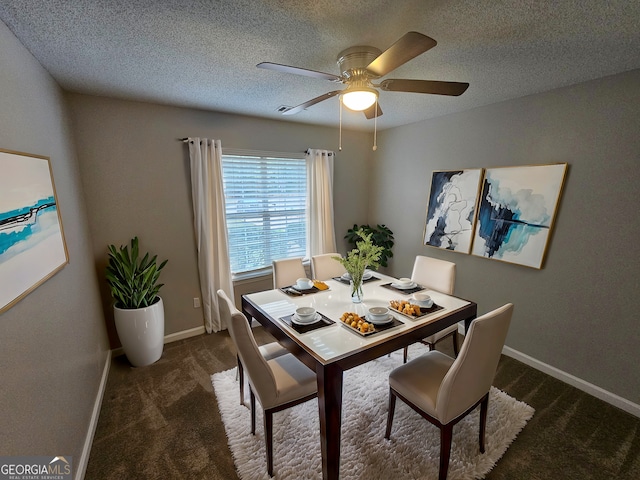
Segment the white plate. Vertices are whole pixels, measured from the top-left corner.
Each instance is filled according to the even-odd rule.
[[[416,283],[415,282],[411,282],[411,283],[405,285],[403,284],[391,283],[391,286],[398,289],[404,290],[411,289],[416,287]]]
[[[423,308],[429,308],[433,306],[433,301],[434,300],[430,299],[427,301],[420,301],[412,297],[408,300],[412,303],[418,305]]]
[[[366,315],[365,317],[368,322],[373,324],[376,325],[384,325],[392,322],[394,318],[392,314],[388,314],[386,319],[379,320],[371,318],[370,315]]]
[[[303,320],[299,318],[297,314],[294,313],[291,318],[292,322],[298,325],[309,325],[314,323],[320,320],[321,319],[321,315],[320,314],[316,312],[315,316],[313,317],[309,320]]]
[[[363,280],[367,280],[373,276],[373,272],[369,270],[365,270],[365,271],[362,278]],[[349,273],[344,273],[341,277],[342,279],[347,280],[351,280],[351,277]]]

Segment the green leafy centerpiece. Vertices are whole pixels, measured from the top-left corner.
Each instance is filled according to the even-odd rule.
[[[346,258],[340,257],[332,257],[342,264],[351,277],[351,291],[353,303],[361,303],[363,295],[362,283],[365,270],[369,267],[374,269],[379,267],[379,261],[384,247],[375,245],[372,241],[372,233],[365,233],[364,229],[359,229],[356,233],[361,240],[356,240],[356,247],[347,254]]]

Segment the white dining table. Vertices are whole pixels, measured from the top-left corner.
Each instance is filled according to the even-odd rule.
[[[374,280],[363,283],[363,303],[352,303],[351,286],[335,279],[325,281],[329,288],[323,291],[301,295],[291,295],[280,289],[276,289],[249,294],[242,296],[242,310],[248,319],[254,318],[286,348],[316,373],[317,377],[323,475],[324,480],[337,480],[339,476],[342,399],[342,380],[344,371],[407,346],[433,334],[455,323],[464,322],[467,328],[477,313],[477,303],[431,290],[424,290],[441,309],[414,320],[391,309],[392,314],[399,322],[396,326],[364,336],[352,330],[339,319],[344,312],[353,312],[364,318],[371,306],[389,306],[390,300],[408,300],[412,294],[383,287],[397,279],[375,272]],[[283,319],[302,306],[311,306],[334,323],[301,334]]]

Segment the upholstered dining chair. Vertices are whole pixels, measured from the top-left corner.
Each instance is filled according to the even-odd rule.
[[[235,313],[241,313],[236,307],[232,301],[224,291],[220,289],[217,293],[219,301],[219,307],[220,313],[226,325],[230,325],[232,320],[232,315]],[[283,347],[277,342],[272,342],[258,347],[260,354],[267,360],[269,360],[289,353],[287,349]],[[240,404],[244,406],[244,387],[245,383],[244,378],[244,369],[238,353],[237,355],[237,363],[240,398]],[[246,322],[250,325],[250,322]]]
[[[513,313],[513,305],[509,303],[476,319],[472,322],[456,360],[438,351],[431,351],[393,370],[389,377],[390,392],[387,424],[385,438],[389,440],[393,421],[396,399],[399,398],[427,420],[439,428],[441,442],[439,472],[439,480],[446,480],[452,440],[453,426],[480,405],[479,449],[482,454],[485,450],[485,433],[489,394]]]
[[[274,287],[275,289],[280,288],[294,284],[298,278],[305,278],[306,274],[301,256],[296,258],[290,258],[275,260],[272,261]]]
[[[255,435],[255,403],[256,395],[263,409],[264,429],[267,463],[267,471],[269,476],[273,476],[273,414],[317,397],[317,381],[315,373],[290,353],[267,360],[261,353],[246,317],[238,309],[231,310],[231,316],[228,326],[230,334],[236,346],[240,361],[248,373],[248,379],[250,391],[251,433]],[[219,290],[218,295],[225,294]]]
[[[450,295],[454,292],[456,269],[455,263],[429,257],[418,255],[415,259],[411,279],[428,289],[438,291]],[[457,324],[454,324],[420,341],[427,345],[431,351],[434,349],[436,344],[447,337],[451,336],[453,343],[454,355],[458,354]],[[408,355],[408,345],[404,350],[403,360],[406,364]]]
[[[311,269],[313,278],[319,280],[328,280],[335,277],[339,277],[347,272],[342,264],[332,257],[341,257],[340,253],[327,253],[311,256]]]

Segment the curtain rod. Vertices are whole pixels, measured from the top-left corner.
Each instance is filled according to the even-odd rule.
[[[185,137],[183,138],[179,138],[178,140],[186,143],[187,142],[189,141],[189,137]],[[303,152],[306,154],[310,152],[308,151],[311,149],[307,149]],[[333,152],[329,152],[329,156],[335,155],[334,154]]]

